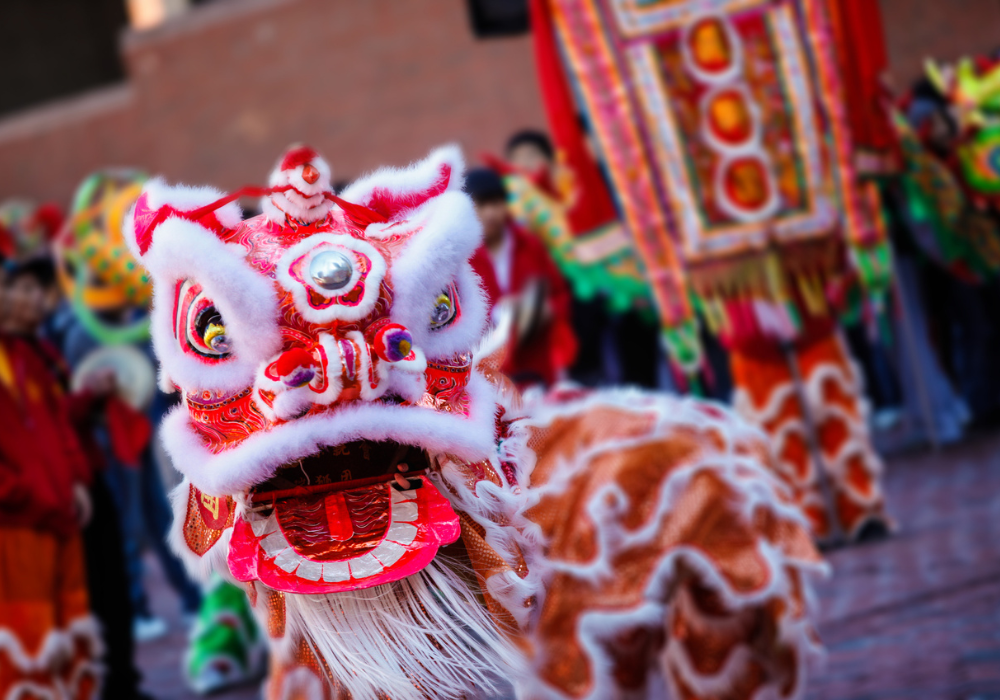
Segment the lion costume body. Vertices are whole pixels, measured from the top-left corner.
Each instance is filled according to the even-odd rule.
[[[443,148],[406,170],[379,170],[335,197],[329,191],[329,168],[308,148],[286,157],[261,215],[247,220],[220,192],[148,182],[125,226],[130,244],[155,281],[153,332],[164,389],[180,389],[184,401],[164,422],[165,445],[185,479],[175,496],[173,543],[196,573],[218,572],[244,586],[270,640],[272,663],[267,698],[479,698],[515,687],[518,697],[537,699],[653,697],[702,698],[795,697],[804,687],[804,660],[814,641],[807,615],[806,575],[823,568],[798,511],[771,472],[765,439],[725,409],[696,401],[624,391],[589,393],[561,390],[522,401],[497,369],[505,338],[501,329],[485,337],[486,305],[469,261],[481,232],[470,200],[461,191],[462,158],[456,148]]]

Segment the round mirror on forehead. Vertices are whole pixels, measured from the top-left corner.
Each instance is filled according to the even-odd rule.
[[[313,283],[325,290],[332,291],[344,288],[349,282],[353,273],[352,263],[347,256],[339,251],[328,250],[319,253],[313,257],[309,265],[309,275]]]
[[[359,320],[371,313],[380,297],[381,284],[386,274],[386,261],[381,252],[369,242],[348,235],[336,233],[316,233],[301,240],[284,251],[275,268],[275,280],[291,294],[294,307],[304,320],[314,324]]]

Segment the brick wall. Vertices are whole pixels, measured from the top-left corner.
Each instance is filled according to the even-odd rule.
[[[77,183],[90,171],[106,165],[135,165],[177,181],[214,184],[225,189],[263,181],[283,147],[295,140],[308,141],[332,162],[336,179],[351,179],[380,164],[403,164],[426,153],[434,145],[457,140],[472,161],[480,150],[499,150],[508,134],[519,127],[544,125],[528,38],[475,40],[471,33],[463,0],[217,0],[149,32],[125,34],[122,48],[128,83],[0,120],[0,200],[14,194],[66,202]],[[1000,0],[882,0],[896,84],[904,85],[918,73],[924,56],[951,57],[1000,45]]]
[[[215,184],[226,189],[263,181],[283,148],[294,140],[308,141],[332,161],[335,179],[352,178],[381,164],[403,164],[448,141],[460,142],[471,160],[481,150],[498,151],[511,131],[524,126],[544,126],[528,37],[476,40],[470,30],[463,0],[223,0],[196,9],[150,32],[125,34],[122,48],[129,84],[35,110],[0,122],[0,199],[14,193],[65,202],[80,178],[102,165],[136,165],[175,180]]]
[[[928,57],[949,61],[964,55],[1000,49],[1000,0],[880,0],[886,32],[892,72],[897,90],[906,88],[921,74],[924,60]]]

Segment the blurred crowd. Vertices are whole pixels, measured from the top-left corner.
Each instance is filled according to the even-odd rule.
[[[153,550],[191,620],[201,606],[201,592],[166,545],[171,512],[154,454],[153,431],[168,406],[167,395],[156,391],[152,355],[145,340],[121,346],[106,345],[66,299],[57,268],[56,241],[63,229],[54,207],[22,208],[19,218],[6,218],[3,272],[0,278],[0,409],[5,417],[0,445],[0,513],[0,622],[21,631],[25,657],[37,656],[38,685],[49,687],[44,671],[50,670],[85,697],[88,676],[103,664],[104,698],[142,697],[133,658],[133,644],[165,634],[166,623],[152,614],[144,582],[143,554],[147,548]],[[92,311],[111,326],[147,310],[124,305]],[[74,653],[45,658],[45,649],[56,644],[66,644]]]

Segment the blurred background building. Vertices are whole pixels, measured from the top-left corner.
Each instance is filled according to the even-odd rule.
[[[507,135],[521,127],[545,127],[529,40],[525,0],[95,0],[3,0],[0,13],[0,193],[65,202],[83,175],[109,164],[136,166],[178,180],[231,188],[263,181],[280,151],[291,141],[306,140],[330,158],[337,180],[351,179],[380,164],[401,164],[426,153],[433,145],[457,140],[472,159],[481,151],[499,151]],[[902,90],[918,76],[925,56],[946,60],[995,48],[1000,6],[997,0],[881,0],[895,81]]]

